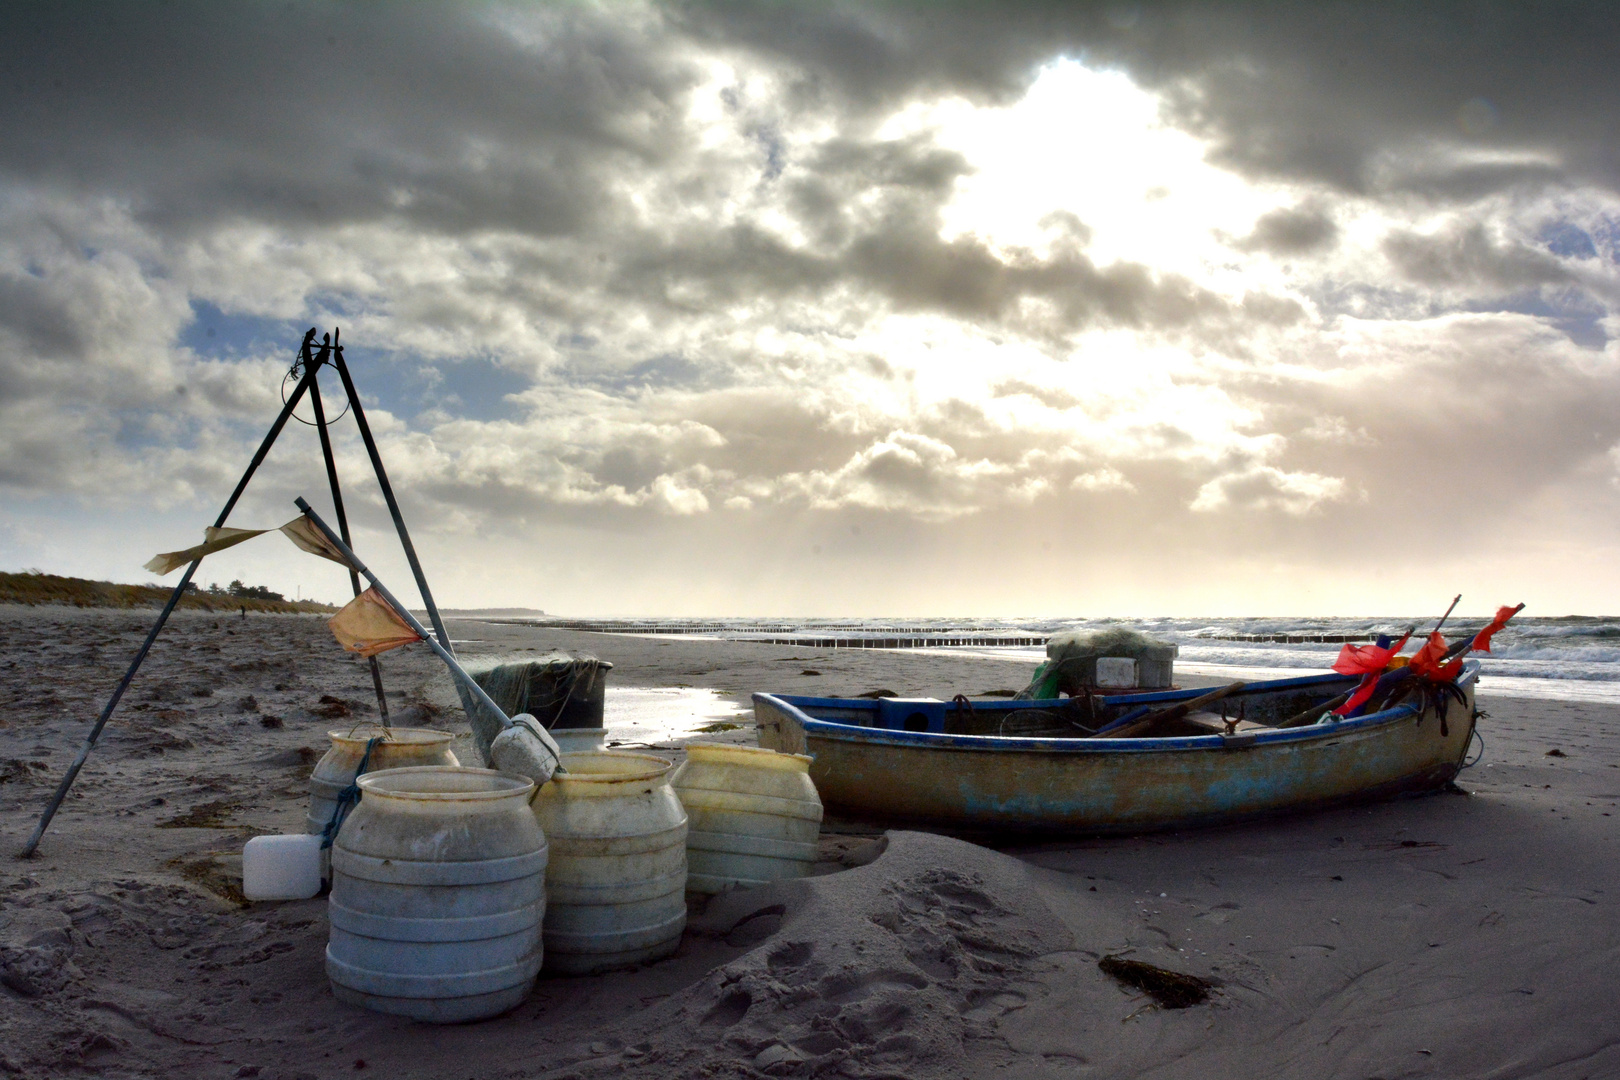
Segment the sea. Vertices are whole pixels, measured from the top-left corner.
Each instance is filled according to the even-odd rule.
[[[1272,617],[1242,618],[1115,618],[707,620],[677,619],[565,621],[547,619],[544,623],[612,632],[732,640],[760,640],[813,647],[925,648],[929,651],[1009,660],[1034,665],[1044,658],[1044,641],[1064,631],[1129,627],[1178,646],[1177,672],[1248,680],[1328,672],[1346,640],[1365,641],[1380,633],[1396,636],[1415,626],[1420,637],[1435,627],[1437,617],[1328,618]],[[1490,695],[1620,704],[1620,617],[1518,617],[1495,637],[1490,654],[1471,654],[1481,665],[1480,691]],[[1488,621],[1483,618],[1452,618],[1440,630],[1452,643],[1471,635]]]

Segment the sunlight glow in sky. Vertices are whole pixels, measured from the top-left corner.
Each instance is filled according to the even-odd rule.
[[[278,407],[281,376],[303,327],[339,325],[391,473],[446,603],[604,614],[1376,613],[1425,607],[1465,586],[1484,611],[1506,597],[1554,610],[1609,610],[1620,572],[1620,194],[1605,36],[1515,21],[1433,26],[1384,11],[1186,8],[1111,21],[1090,8],[938,13],[840,5],[642,5],[238,8],[229,18],[115,17],[94,43],[51,8],[16,13],[0,35],[12,108],[0,110],[0,563],[132,581],[150,554],[195,543]],[[279,525],[296,493],[326,499],[313,439],[299,428],[271,458],[232,522]],[[359,538],[396,582],[405,577],[352,429],[334,433]],[[204,581],[243,577],[307,595],[341,594],[291,552],[243,548],[204,565]],[[28,88],[83,84],[92,69],[107,93],[44,94]],[[154,69],[157,49],[193,56],[189,66]],[[1406,545],[1441,554],[1390,561]]]

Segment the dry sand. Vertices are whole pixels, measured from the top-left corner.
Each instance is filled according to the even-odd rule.
[[[1468,793],[1386,803],[1216,830],[991,848],[916,832],[824,837],[820,876],[728,895],[696,908],[679,954],[635,972],[572,980],[542,978],[529,1002],[497,1020],[443,1029],[337,1005],[323,977],[324,900],[244,906],[231,902],[233,859],[249,836],[301,827],[308,768],[340,712],[373,716],[365,667],[340,653],[318,618],[177,616],[120,710],[34,860],[11,859],[148,625],[152,613],[0,608],[0,846],[0,1072],[30,1077],[499,1077],[718,1076],[977,1077],[1620,1077],[1620,872],[1616,865],[1620,787],[1620,709],[1482,696],[1487,756],[1461,780]],[[614,686],[709,686],[725,691],[975,693],[1022,684],[1028,670],[1010,662],[552,632],[466,621],[452,625],[466,652],[583,648],[615,662]],[[1098,969],[1106,955],[1124,955],[1213,981],[1208,1004],[1166,1010]],[[430,710],[435,660],[420,648],[382,658],[393,701],[420,719]],[[427,719],[460,730],[459,715]]]

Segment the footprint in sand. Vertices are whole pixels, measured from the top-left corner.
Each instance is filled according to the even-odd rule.
[[[999,992],[977,992],[970,996],[966,1007],[961,1014],[964,1020],[974,1022],[987,1023],[1009,1012],[1023,1007],[1027,1001],[1024,995],[1009,991]]]

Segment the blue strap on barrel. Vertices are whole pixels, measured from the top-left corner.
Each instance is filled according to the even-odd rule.
[[[357,783],[358,777],[366,772],[371,754],[376,744],[383,740],[387,736],[377,736],[368,740],[365,751],[360,762],[354,779],[338,793],[332,816],[323,830],[321,846],[323,850],[331,847],[345,819],[361,799],[361,791]]]

